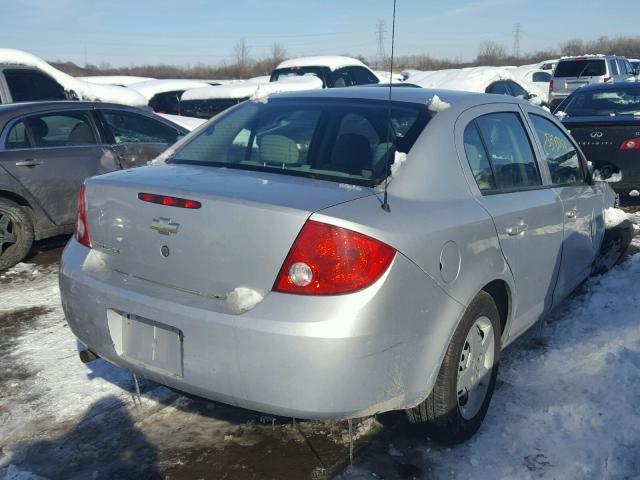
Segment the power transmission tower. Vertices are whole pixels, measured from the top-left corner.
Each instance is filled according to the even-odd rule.
[[[513,35],[514,33],[513,51],[513,55],[516,59],[520,57],[520,37],[522,32],[521,25],[520,23],[517,23],[514,28]]]
[[[383,67],[386,57],[384,37],[386,32],[385,26],[385,22],[382,20],[378,20],[377,23],[376,31],[377,45],[378,43],[377,49],[378,67]]]

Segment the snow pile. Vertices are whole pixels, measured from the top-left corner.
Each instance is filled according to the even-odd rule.
[[[130,88],[138,92],[148,100],[151,100],[156,94],[174,91],[182,91],[200,88],[210,88],[209,84],[203,81],[186,79],[154,79],[146,81],[132,84]]]
[[[155,113],[158,115],[167,119],[174,123],[183,127],[190,131],[192,131],[199,126],[206,122],[206,120],[198,118],[185,116],[160,113]]]
[[[394,161],[392,165],[391,166],[391,176],[395,176],[404,162],[407,160],[407,154],[402,152],[395,151],[394,156]]]
[[[440,99],[436,93],[427,103],[427,105],[429,112],[434,113],[439,113],[449,108],[450,104]]]
[[[420,86],[424,88],[439,89],[444,89],[485,93],[487,87],[494,82],[501,80],[510,80],[518,82],[509,71],[507,68],[495,67],[470,67],[472,68],[452,69],[419,72],[417,71],[403,71],[406,77],[406,81]]]
[[[111,85],[100,85],[88,82],[81,81],[53,67],[40,58],[26,52],[18,50],[0,48],[0,64],[15,65],[22,65],[36,68],[53,78],[57,82],[68,92],[74,92],[79,96],[81,100],[107,102],[117,103],[134,106],[141,106],[147,103],[138,93],[124,87],[120,87]]]
[[[147,81],[155,79],[149,77],[129,76],[123,75],[116,75],[112,76],[93,76],[75,77],[76,79],[81,81],[104,85],[129,86],[133,84]]]
[[[404,76],[400,73],[391,73],[387,71],[374,70],[373,72],[379,79],[381,83],[400,83],[404,81]]]
[[[263,76],[253,77],[246,80],[241,83],[248,84],[262,84],[267,83],[269,82],[271,77],[268,74],[267,76]]]
[[[609,229],[617,226],[627,220],[629,220],[629,217],[626,212],[618,208],[611,207],[604,210],[604,214],[605,228]]]
[[[264,299],[263,295],[253,289],[244,287],[236,287],[233,291],[226,295],[226,301],[230,308],[239,312],[244,312],[252,309]]]

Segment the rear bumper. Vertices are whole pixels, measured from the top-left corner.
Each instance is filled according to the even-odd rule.
[[[426,275],[399,253],[388,271],[374,286],[354,294],[335,297],[311,297],[270,293],[254,309],[239,315],[216,312],[206,298],[175,290],[105,269],[96,253],[71,240],[64,252],[61,265],[60,284],[64,311],[72,331],[80,340],[104,359],[162,384],[212,400],[272,414],[302,418],[331,419],[355,417],[414,406],[427,396],[434,382],[443,354],[463,307],[449,297]],[[118,326],[124,314],[140,316],[179,331],[183,337],[181,360],[182,371],[177,374],[153,367],[124,354],[118,346]]]
[[[625,151],[602,154],[598,152],[590,152],[589,149],[583,149],[588,159],[592,161],[596,169],[601,169],[607,166],[613,171],[622,172],[622,178],[620,182],[616,182],[610,183],[611,187],[618,193],[626,195],[633,190],[640,190],[640,151]]]

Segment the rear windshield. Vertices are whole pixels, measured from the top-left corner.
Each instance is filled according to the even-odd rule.
[[[570,96],[560,108],[564,112],[570,117],[583,116],[613,115],[634,114],[640,114],[640,87],[622,87],[616,90],[605,90],[579,91]]]
[[[182,100],[180,103],[180,109],[181,115],[185,116],[208,119],[239,103],[248,99],[248,97],[237,99],[233,98],[195,100]]]
[[[284,80],[295,77],[302,76],[318,77],[325,85],[325,80],[324,75],[323,68],[310,66],[311,67],[299,67],[285,68],[274,70],[272,73],[270,81],[275,81]]]
[[[267,102],[245,102],[212,121],[209,126],[173,154],[168,163],[194,164],[260,171],[316,178],[373,187],[386,177],[396,151],[407,153],[432,116],[426,107],[412,103],[340,98],[290,99],[271,99]]]
[[[560,78],[567,77],[577,77],[598,76],[602,76],[606,74],[605,59],[587,59],[585,60],[563,60],[558,64],[554,73],[554,77]]]

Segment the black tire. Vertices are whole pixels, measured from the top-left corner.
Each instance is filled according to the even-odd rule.
[[[34,232],[33,225],[27,212],[24,207],[18,205],[11,201],[0,198],[0,271],[7,269],[12,267],[24,259],[30,250],[34,239]]]
[[[623,259],[628,249],[633,237],[633,224],[628,220],[626,220],[615,227],[606,230],[603,239],[598,255],[594,261],[592,268],[592,275],[600,275],[605,273],[612,268],[620,263]]]
[[[487,412],[495,386],[498,370],[501,345],[500,318],[498,310],[492,297],[487,292],[480,292],[467,308],[459,325],[454,334],[446,353],[432,392],[422,403],[415,407],[406,411],[409,421],[420,426],[435,441],[449,445],[464,442],[477,432]],[[465,346],[467,336],[477,320],[483,317],[488,318],[491,323],[494,339],[494,365],[489,376],[489,383],[479,411],[471,419],[464,418],[460,409],[457,390],[458,376],[463,350]]]

